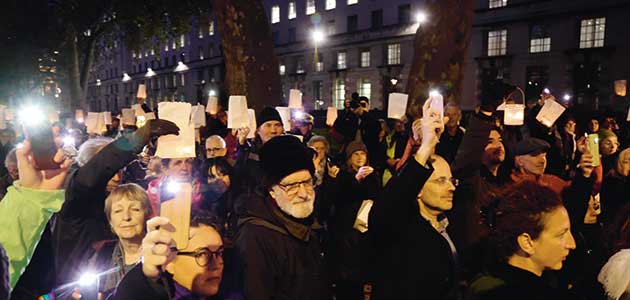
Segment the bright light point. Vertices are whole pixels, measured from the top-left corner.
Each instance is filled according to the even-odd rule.
[[[177,66],[174,71],[176,72],[180,72],[187,71],[189,68],[181,61],[179,61]]]
[[[132,78],[125,72],[124,74],[123,72],[123,77],[122,81],[125,82],[127,82],[131,80]]]
[[[300,120],[304,117],[304,112],[300,111],[296,111],[294,114],[295,119]]]
[[[392,85],[396,85],[398,81],[396,78],[392,78],[390,81]]]
[[[30,106],[31,107],[26,107],[21,109],[19,113],[19,119],[22,123],[26,125],[31,126],[37,125],[43,121],[41,120],[47,119],[42,111],[36,107]]]
[[[427,21],[427,17],[426,13],[422,12],[418,12],[417,14],[416,12],[415,18],[416,22],[421,24]]]
[[[79,123],[83,123],[84,121],[84,119],[82,118],[78,118],[77,121]]]
[[[312,38],[315,43],[319,43],[323,42],[324,38],[324,33],[320,30],[313,30],[312,33]]]
[[[90,273],[86,273],[82,275],[79,280],[79,284],[82,286],[89,286],[93,285],[96,281],[97,279],[97,275],[95,274]]]
[[[209,92],[209,96],[216,96],[216,91],[214,90],[210,90]]]
[[[99,79],[96,80],[96,85],[99,86],[101,85],[101,80]]]
[[[156,74],[151,68],[147,68],[147,74],[146,72],[145,77],[149,77],[148,78],[155,76]]]
[[[571,98],[571,96],[567,94],[566,93],[563,97],[563,98],[565,101],[569,101]]]
[[[437,90],[431,90],[429,95],[431,96],[429,97],[439,96],[441,95],[439,91]]]
[[[15,145],[16,149],[20,149],[24,147],[24,144],[23,143],[19,143]]]
[[[65,136],[62,141],[65,146],[73,146],[74,148],[75,142],[75,141],[73,137],[69,136]]]
[[[550,90],[547,88],[546,88],[542,91],[546,94],[550,94]]]
[[[169,181],[167,184],[167,190],[168,192],[173,194],[178,192],[180,189],[180,184],[177,182],[173,181]]]

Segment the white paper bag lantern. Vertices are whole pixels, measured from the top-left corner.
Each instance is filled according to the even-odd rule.
[[[291,122],[290,124],[291,116],[291,109],[288,107],[276,107],[276,109],[281,117],[285,133],[291,130]]]
[[[295,89],[291,89],[290,91],[288,107],[290,108],[294,108],[301,109],[302,107],[302,94],[299,90]]]
[[[161,119],[168,120],[176,124],[180,130],[179,135],[168,135],[159,137],[155,156],[163,158],[182,158],[195,157],[195,133],[194,124],[191,124],[190,119],[192,108],[191,103],[179,102],[163,102],[158,105],[159,114]]]
[[[551,99],[545,99],[545,103],[536,117],[539,122],[548,127],[551,127],[555,122],[562,114],[566,109],[563,105]]]
[[[237,95],[233,95],[235,96],[230,96],[228,106],[228,128],[232,129],[236,129],[250,126],[249,125],[249,121],[248,112],[247,101],[245,96]]]
[[[616,80],[614,83],[614,88],[616,96],[625,97],[627,93],[627,80]]]
[[[82,123],[84,122],[84,113],[82,109],[77,109],[75,112],[75,118],[77,122]]]
[[[139,84],[138,86],[137,95],[136,97],[140,99],[145,99],[147,98],[146,85],[144,84]]]
[[[135,110],[133,109],[127,108],[123,108],[122,111],[122,125],[136,125],[135,116]]]
[[[504,124],[510,126],[518,126],[523,125],[524,121],[524,113],[525,105],[521,104],[505,104],[504,111]]]
[[[328,107],[327,109],[326,120],[326,124],[329,126],[333,126],[338,116],[338,111],[336,107]]]
[[[197,105],[192,108],[192,110],[191,119],[196,129],[206,126],[205,109],[206,108],[202,105]]]
[[[150,113],[145,113],[144,116],[146,121],[156,119],[154,112],[148,112]]]
[[[389,118],[397,119],[401,119],[405,115],[408,101],[408,95],[401,93],[389,93],[389,102],[387,116]]]
[[[216,115],[218,112],[218,98],[215,96],[210,96],[208,99],[208,105],[205,111],[212,115]]]
[[[106,125],[112,125],[112,119],[111,112],[104,112],[102,113],[104,116],[104,120]]]
[[[87,116],[85,120],[85,125],[89,134],[95,134],[99,133],[97,126],[99,113],[92,112],[88,112]]]
[[[247,138],[250,139],[255,137],[255,135],[257,128],[255,111],[252,109],[248,109],[249,127],[250,130],[249,131]]]
[[[140,104],[135,104],[131,106],[134,111],[136,116],[144,115],[144,113],[145,113]]]

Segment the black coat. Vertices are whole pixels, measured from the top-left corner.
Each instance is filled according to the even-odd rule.
[[[136,267],[132,268],[122,279],[115,291],[107,300],[138,300],[142,299],[151,300],[169,300],[169,294],[174,294],[174,289],[171,276],[163,276],[164,280],[153,281],[145,276],[142,270],[142,263],[139,263]]]
[[[414,158],[410,158],[408,162],[401,170],[399,174],[391,179],[378,200],[374,204],[369,216],[369,231],[374,237],[376,256],[380,258],[375,261],[376,273],[373,291],[374,299],[451,299],[456,281],[456,267],[448,242],[431,224],[420,215],[417,196],[427,180],[433,172],[432,168],[428,169],[421,166]]]
[[[599,218],[607,225],[614,221],[616,213],[626,204],[630,203],[630,198],[628,198],[628,194],[630,191],[630,180],[627,178],[609,175],[604,178],[600,195],[602,213]]]
[[[349,112],[337,118],[333,126],[334,130],[342,135],[343,135],[343,146],[341,151],[345,151],[345,147],[351,142],[354,141],[358,130],[360,129],[362,141],[367,147],[371,163],[376,166],[380,166],[381,165],[385,155],[381,150],[380,144],[378,138],[381,128],[380,124],[376,118],[372,113],[368,112],[359,117],[353,113]]]
[[[303,300],[330,299],[329,286],[325,273],[322,253],[318,236],[308,222],[296,220],[286,215],[277,208],[269,196],[263,196],[261,192],[248,199],[247,212],[239,221],[240,227],[235,241],[237,266],[239,271],[244,295],[247,300],[290,300],[298,299]]]
[[[142,147],[130,144],[128,138],[122,137],[106,146],[82,167],[75,166],[69,175],[65,196],[65,201],[60,211],[56,216],[55,225],[52,231],[55,257],[55,265],[57,273],[57,283],[62,284],[76,280],[82,272],[81,268],[86,265],[87,261],[95,252],[93,246],[96,242],[114,239],[114,237],[104,212],[104,206],[105,200],[108,195],[106,188],[108,181],[121,169],[136,158]]]

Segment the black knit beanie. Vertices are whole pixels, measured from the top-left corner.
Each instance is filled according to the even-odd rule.
[[[271,184],[277,184],[285,177],[295,172],[302,170],[308,170],[312,175],[314,172],[313,153],[305,146],[300,141],[297,137],[290,135],[281,135],[273,138],[263,145],[260,151],[260,159],[266,183]]]
[[[259,114],[256,119],[257,123],[257,127],[260,127],[264,122],[275,120],[281,122],[279,123],[283,123],[282,119],[280,115],[276,109],[272,107],[265,107]]]

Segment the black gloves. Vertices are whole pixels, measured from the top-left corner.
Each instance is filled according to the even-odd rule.
[[[140,152],[145,145],[154,137],[158,137],[171,134],[179,135],[179,129],[176,124],[170,121],[166,120],[157,119],[153,119],[147,121],[145,125],[137,130],[129,136],[129,141],[134,149]]]

